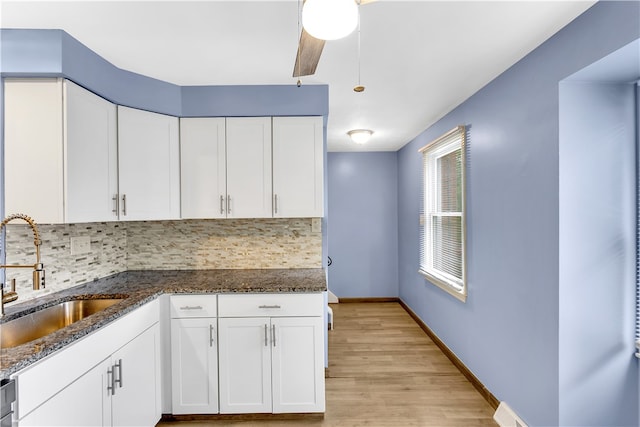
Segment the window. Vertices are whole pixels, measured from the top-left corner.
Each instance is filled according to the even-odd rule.
[[[421,216],[420,263],[419,271],[432,283],[448,292],[464,302],[467,295],[465,275],[465,193],[464,189],[465,177],[465,126],[459,126],[419,150],[423,156],[423,195]]]

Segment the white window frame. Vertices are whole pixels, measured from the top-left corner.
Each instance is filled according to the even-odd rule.
[[[425,146],[419,150],[423,157],[423,176],[422,197],[420,221],[420,261],[419,272],[432,284],[442,289],[463,302],[466,301],[467,294],[466,271],[466,217],[465,213],[466,197],[465,185],[466,177],[465,159],[466,155],[466,130],[464,126],[458,126]],[[461,217],[461,277],[457,277],[433,266],[434,252],[434,243],[432,229],[432,218],[437,217],[446,217],[454,216]],[[436,165],[438,159],[458,150],[461,152],[461,187],[462,196],[460,212],[436,212],[439,195],[437,191],[440,187],[437,183],[437,170]]]

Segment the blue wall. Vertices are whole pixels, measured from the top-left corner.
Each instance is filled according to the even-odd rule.
[[[339,297],[398,297],[397,176],[397,152],[378,152],[376,153],[328,153],[328,158],[329,256],[334,260],[328,272],[330,290]]]
[[[638,425],[637,360],[634,355],[636,256],[636,114],[635,84],[592,83],[588,82],[563,82],[560,87],[560,180],[559,185],[560,275],[559,372],[560,425],[602,426],[606,425],[629,426]],[[585,405],[585,402],[598,402],[598,405]]]
[[[559,426],[559,248],[559,81],[640,37],[640,2],[600,2],[416,138],[399,152],[399,272],[400,296],[495,395],[506,402],[531,426]],[[460,123],[468,126],[467,212],[468,250],[468,298],[465,305],[424,280],[417,272],[419,240],[418,224],[421,176],[421,162],[417,149]],[[608,408],[610,419],[633,419],[633,415],[615,416],[612,408]],[[581,404],[592,405],[599,403],[588,401]]]

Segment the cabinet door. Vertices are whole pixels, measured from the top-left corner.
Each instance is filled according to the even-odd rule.
[[[63,124],[62,79],[6,79],[4,83],[4,210],[8,213],[26,213],[38,223],[64,223],[63,160]]]
[[[181,180],[181,218],[226,218],[226,165],[225,142],[225,118],[180,118]]]
[[[160,376],[159,343],[159,327],[157,323],[112,355],[112,362],[114,366],[114,374],[116,378],[116,387],[112,396],[112,426],[153,426],[161,419],[160,396],[161,391],[159,380]]]
[[[107,389],[108,381],[107,371],[111,365],[110,361],[106,360],[86,373],[33,411],[20,419],[18,423],[19,426],[76,426],[80,427],[95,426],[110,426],[110,393]]]
[[[271,140],[271,117],[254,117],[252,118],[226,118],[227,179],[227,218],[257,218],[272,217],[272,163]]]
[[[219,318],[219,364],[220,412],[228,414],[241,413],[272,413],[271,390],[271,362],[270,339],[270,323],[269,318]]]
[[[117,220],[116,201],[118,191],[117,162],[117,133],[116,106],[69,81],[64,82],[65,93],[64,102],[66,114],[65,121],[65,156],[66,184],[65,205],[66,212],[65,221],[69,223],[106,221]]]
[[[273,213],[274,217],[323,217],[323,157],[323,117],[273,117],[273,188],[274,206]]]
[[[323,331],[322,317],[288,317],[271,319],[273,339],[272,344],[272,389],[273,413],[318,412],[324,412],[325,406]]]
[[[218,370],[216,322],[216,318],[191,318],[187,319],[171,319],[171,353],[172,375],[172,414],[211,414],[218,413]]]
[[[120,220],[146,220],[179,219],[180,212],[179,130],[178,118],[125,107],[118,106],[118,147],[120,202]]]

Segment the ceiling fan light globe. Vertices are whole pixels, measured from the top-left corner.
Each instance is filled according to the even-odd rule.
[[[306,0],[303,7],[302,14],[302,21],[304,29],[313,37],[323,40],[336,40],[347,36],[356,28],[358,19],[358,11],[357,6],[354,0]]]

